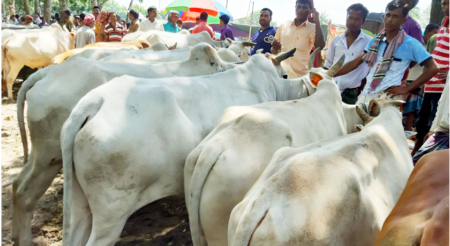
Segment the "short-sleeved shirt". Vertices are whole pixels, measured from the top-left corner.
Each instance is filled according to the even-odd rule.
[[[315,24],[306,21],[297,27],[295,25],[295,21],[287,21],[278,27],[275,37],[282,45],[282,52],[286,52],[296,47],[296,51],[293,57],[287,59],[287,62],[298,76],[304,76],[308,71],[308,63],[311,51],[314,45],[315,37]]]
[[[107,35],[108,36],[106,42],[121,42],[122,39],[124,34],[123,32],[124,32],[122,25],[118,23],[117,22],[115,28],[112,27],[111,24],[106,25],[105,30],[105,35]]]
[[[376,69],[382,61],[384,53],[388,44],[385,38],[381,39],[378,49],[376,62],[372,65],[366,78],[367,82],[362,94],[367,95],[375,94],[383,91],[393,86],[400,86],[403,77],[411,62],[416,62],[422,66],[424,61],[430,58],[431,56],[424,48],[420,42],[408,35],[406,35],[403,43],[399,46],[397,48],[394,55],[394,59],[391,63],[389,68],[385,76],[375,90],[370,89]],[[367,44],[365,51],[368,52],[370,47],[377,37],[375,37]]]
[[[407,19],[405,23],[404,23],[402,27],[403,29],[406,33],[407,34],[419,41],[419,42],[423,44],[423,38],[421,28],[417,21],[416,21],[413,19],[408,15],[407,14]]]
[[[155,19],[152,23],[149,19],[146,19],[142,21],[139,26],[139,31],[143,31],[143,32],[152,30],[163,31],[164,31],[164,28],[162,23],[161,22],[161,21]]]
[[[220,39],[223,40],[227,39],[225,38],[229,38],[233,40],[234,40],[234,36],[231,29],[228,25],[226,25],[221,28],[221,35]]]
[[[349,48],[347,42],[346,32],[335,37],[332,42],[329,48],[327,55],[327,60],[323,66],[329,69],[340,59],[342,55],[346,55],[345,56],[344,64],[346,64],[360,56],[360,55],[365,49],[367,45],[372,39],[372,37],[362,31],[361,31],[359,35]],[[362,63],[358,68],[347,74],[333,78],[337,84],[341,93],[346,89],[351,89],[359,87],[361,85],[361,81],[367,76],[369,69],[367,63]]]
[[[175,27],[172,23],[173,22],[167,22],[167,23],[163,25],[164,29],[164,31],[169,32],[176,33],[180,32],[180,28],[175,23]]]
[[[93,30],[88,26],[84,26],[80,28],[79,28],[76,34],[75,41],[76,39],[76,48],[82,48],[86,45],[95,43],[95,34]]]
[[[264,39],[267,37],[273,36],[275,37],[277,30],[273,27],[269,27],[262,31],[261,29],[255,32],[252,37],[252,42],[256,43],[256,45],[251,48],[251,55],[255,54],[257,50],[262,49],[263,49],[263,53],[271,53],[271,49],[272,45],[270,42],[266,42]]]
[[[203,32],[201,31],[206,31],[210,34],[212,39],[214,39],[214,32],[212,28],[208,25],[207,25],[205,21],[203,21],[198,24],[198,25],[194,27],[191,33],[193,34]]]
[[[449,28],[447,27],[449,22],[449,18],[447,16],[445,22],[440,28],[437,34],[436,39],[436,46],[432,52],[432,56],[437,63],[438,67],[441,71],[449,71]],[[424,93],[441,93],[444,89],[446,81],[445,79],[441,80],[437,79],[439,74],[435,74],[425,85]]]
[[[132,33],[138,31],[140,24],[140,23],[139,19],[134,19],[136,20],[132,21],[128,30],[128,33]]]

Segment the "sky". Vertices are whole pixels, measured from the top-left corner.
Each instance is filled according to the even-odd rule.
[[[346,12],[347,7],[355,3],[362,3],[368,8],[369,12],[383,12],[385,7],[390,0],[367,0],[363,1],[349,0],[321,0],[323,1],[316,0],[314,3],[316,8],[319,13],[326,11],[328,16],[332,21],[332,23],[339,24],[345,24]],[[254,10],[258,10],[268,6],[273,12],[273,21],[277,22],[278,25],[288,20],[293,20],[295,17],[295,0],[253,0],[254,4]],[[228,0],[228,9],[235,19],[244,17],[251,12],[252,5],[250,5],[252,0]],[[143,3],[140,3],[136,0],[134,2],[146,8],[153,5],[159,8],[157,9],[162,9],[169,5],[173,0],[143,0]],[[417,6],[422,10],[431,5],[431,0],[420,0]],[[116,0],[120,5],[128,7],[130,2],[129,0]],[[216,0],[225,6],[227,0]]]

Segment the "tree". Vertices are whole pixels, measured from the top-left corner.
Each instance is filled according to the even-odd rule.
[[[50,22],[51,18],[52,6],[52,0],[44,0],[44,8],[43,12],[44,12],[43,14],[46,21],[46,22]]]
[[[34,6],[35,4],[34,9],[34,13],[40,13],[39,10],[39,0],[34,0]]]
[[[432,23],[436,24],[440,26],[444,17],[444,14],[442,10],[441,4],[441,0],[432,0],[430,14],[430,23]]]
[[[319,13],[319,17],[321,25],[322,24],[328,24],[330,20],[330,19],[326,11],[323,11]]]
[[[29,0],[24,0],[24,4],[25,12],[27,15],[30,15]]]
[[[253,26],[254,25],[259,25],[259,21],[261,10],[257,10],[252,13],[249,14],[247,18],[242,18],[237,20],[237,23],[242,24],[246,24],[250,25],[251,22]],[[273,21],[271,21],[270,25],[276,27],[277,25],[277,23]]]

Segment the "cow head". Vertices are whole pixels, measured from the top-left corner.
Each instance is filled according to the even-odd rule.
[[[226,70],[235,66],[235,65],[231,63],[225,62],[220,58],[217,51],[211,45],[202,42],[196,45],[191,49],[190,56],[189,60],[192,65],[193,63],[193,69],[200,69],[200,66],[214,67],[218,73]]]
[[[265,56],[270,60],[271,60],[277,72],[282,78],[287,79],[288,77],[288,73],[287,69],[283,67],[282,62],[289,58],[293,56],[296,51],[296,48],[293,49],[287,52],[283,52],[278,54],[279,55],[275,55],[268,53],[266,53]],[[258,52],[261,53],[263,52]]]
[[[339,60],[339,61],[334,64],[328,71],[322,68],[324,61],[323,61],[320,53],[320,49],[316,49],[310,56],[310,58],[308,64],[310,81],[312,86],[316,87],[320,80],[325,79],[332,80],[333,76],[339,71],[343,64],[345,59],[345,58],[344,54]],[[318,67],[314,67],[315,62],[316,63]]]
[[[356,106],[356,111],[357,113],[363,121],[365,126],[366,125],[372,121],[376,116],[378,116],[383,108],[391,106],[399,108],[404,104],[404,101],[398,100],[387,100],[384,98],[377,98],[379,99],[374,99],[370,101],[369,107],[368,109],[368,113],[363,109],[359,106]],[[357,131],[361,131],[363,129],[363,125],[358,124],[360,125],[356,125],[356,129]]]
[[[250,57],[250,47],[257,45],[255,44],[257,43],[249,42],[244,42],[234,41],[230,39],[226,39],[225,42],[229,44],[228,49],[229,49],[236,53],[240,60],[246,62],[244,61],[248,61]]]

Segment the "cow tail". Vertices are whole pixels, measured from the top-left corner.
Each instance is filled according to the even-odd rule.
[[[24,107],[26,99],[26,95],[29,90],[39,81],[43,78],[46,72],[46,69],[42,69],[32,74],[26,81],[22,83],[21,87],[18,93],[17,104],[17,109],[18,123],[21,137],[23,146],[24,156],[24,160],[23,158],[24,166],[27,162],[28,158],[28,145],[27,134],[25,129],[24,118]]]
[[[93,118],[100,109],[103,103],[103,98],[95,98],[95,101],[82,99],[73,110],[71,114],[64,124],[61,133],[61,141],[63,164],[64,181],[63,206],[63,245],[70,245],[71,210],[72,200],[72,189],[74,182],[78,182],[76,178],[73,177],[73,150],[76,136],[88,121],[88,120]]]
[[[200,204],[203,188],[205,184],[207,178],[209,174],[219,158],[223,151],[219,148],[213,148],[206,152],[204,151],[198,152],[199,156],[191,179],[191,183],[189,187],[189,193],[185,195],[190,196],[188,208],[189,210],[189,214],[190,228],[194,246],[195,245],[201,245],[202,243],[201,237],[203,237],[203,231],[201,227],[200,220]],[[210,151],[218,150],[221,152],[210,152]],[[205,156],[201,154],[210,153]]]
[[[267,214],[271,204],[271,200],[269,196],[264,195],[268,193],[267,190],[263,191],[265,188],[264,186],[252,196],[247,204],[244,203],[245,199],[240,203],[236,205],[231,214],[230,219],[231,220],[236,209],[240,206],[245,206],[244,211],[238,222],[237,226],[234,232],[234,238],[231,237],[230,228],[231,230],[230,223],[228,232],[229,236],[229,245],[236,246],[244,246],[250,245],[251,240],[256,230],[263,221]]]

